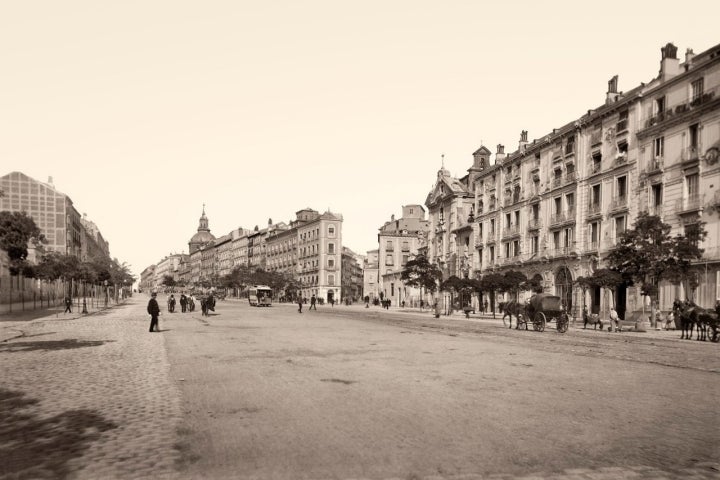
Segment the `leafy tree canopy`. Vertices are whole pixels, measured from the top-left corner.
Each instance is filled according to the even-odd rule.
[[[44,240],[43,236],[32,218],[25,212],[18,212],[0,211],[0,249],[7,252],[10,263],[10,270],[11,274],[16,275],[21,272],[30,273],[30,267],[26,261],[28,253],[27,247],[28,243],[32,240],[40,241]]]
[[[427,291],[432,293],[437,290],[438,281],[442,279],[442,272],[436,264],[430,262],[425,254],[419,254],[407,262],[404,269],[401,273],[401,280],[408,286],[419,288],[423,288]]]

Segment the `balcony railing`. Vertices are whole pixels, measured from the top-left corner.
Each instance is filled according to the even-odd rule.
[[[658,156],[651,159],[648,164],[645,170],[645,174],[648,175],[660,172],[662,172],[664,165],[664,160],[662,156]]]
[[[511,226],[504,228],[502,233],[503,237],[507,237],[517,235],[519,234],[519,226],[517,225],[511,225]]]
[[[602,168],[602,166],[601,162],[594,162],[589,165],[589,175],[592,175],[600,172]]]
[[[536,230],[541,228],[542,226],[542,222],[540,218],[534,218],[529,220],[528,225],[528,229],[531,229]]]
[[[645,123],[645,128],[650,128],[674,117],[701,106],[710,102],[715,98],[717,92],[720,87],[715,87],[696,96],[691,100],[679,103],[668,107],[663,111],[656,114],[647,119]]]
[[[685,198],[678,199],[676,204],[676,208],[678,212],[688,212],[700,210],[703,206],[704,194],[697,193],[689,196]]]
[[[586,243],[586,247],[585,247],[587,251],[597,251],[599,248],[599,242],[597,241],[589,241]]]
[[[568,245],[563,247],[559,247],[551,248],[546,250],[546,255],[551,258],[560,257],[570,255],[572,249]]]
[[[597,202],[591,202],[588,206],[588,215],[593,215],[601,213],[601,209],[602,207],[600,202],[599,201]]]
[[[561,223],[572,221],[575,219],[575,209],[573,208],[567,210],[563,212],[556,213],[551,216],[551,222],[550,220],[551,225],[555,225]]]
[[[610,209],[613,210],[625,208],[627,208],[628,200],[628,199],[627,195],[621,195],[613,198],[610,205]]]
[[[577,181],[577,175],[575,171],[570,171],[572,172],[567,172],[565,175],[566,183],[573,183]]]
[[[681,160],[686,161],[699,160],[699,148],[696,146],[690,146],[683,149],[681,153]]]
[[[561,176],[554,176],[552,179],[552,188],[556,188],[562,185],[563,183],[563,177]]]

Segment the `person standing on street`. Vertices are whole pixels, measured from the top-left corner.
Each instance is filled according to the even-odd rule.
[[[317,300],[315,294],[313,294],[311,298],[309,310],[313,309],[317,310],[316,305]]]
[[[150,299],[147,307],[147,311],[151,316],[151,322],[149,331],[151,332],[155,331],[159,332],[159,327],[158,318],[160,311],[158,303],[156,299],[157,293],[153,292]]]
[[[298,313],[302,313],[302,309],[303,303],[302,296],[298,296],[298,301],[297,299],[298,307]]]
[[[66,296],[64,301],[65,305],[65,309],[64,313],[72,313],[72,300],[70,296]]]
[[[186,312],[187,308],[187,298],[184,293],[182,293],[179,300],[181,308],[181,312],[184,313]]]

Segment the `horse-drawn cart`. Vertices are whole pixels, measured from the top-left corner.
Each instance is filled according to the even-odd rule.
[[[567,331],[569,323],[569,317],[562,304],[561,298],[557,296],[541,293],[532,296],[525,308],[525,314],[520,322],[524,323],[527,330],[527,323],[531,322],[535,331],[543,332],[547,323],[555,319],[557,331],[564,334]]]

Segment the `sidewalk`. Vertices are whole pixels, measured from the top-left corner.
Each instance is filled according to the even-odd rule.
[[[152,478],[159,479],[176,478],[175,464],[180,454],[175,445],[176,431],[181,415],[180,392],[170,377],[170,366],[166,355],[164,334],[148,333],[149,322],[142,297],[134,297],[124,304],[87,315],[50,315],[30,321],[16,321],[1,331],[18,330],[23,337],[0,342],[0,362],[3,366],[0,378],[0,431],[4,432],[0,470],[0,478],[52,479],[57,478],[96,479]]]

